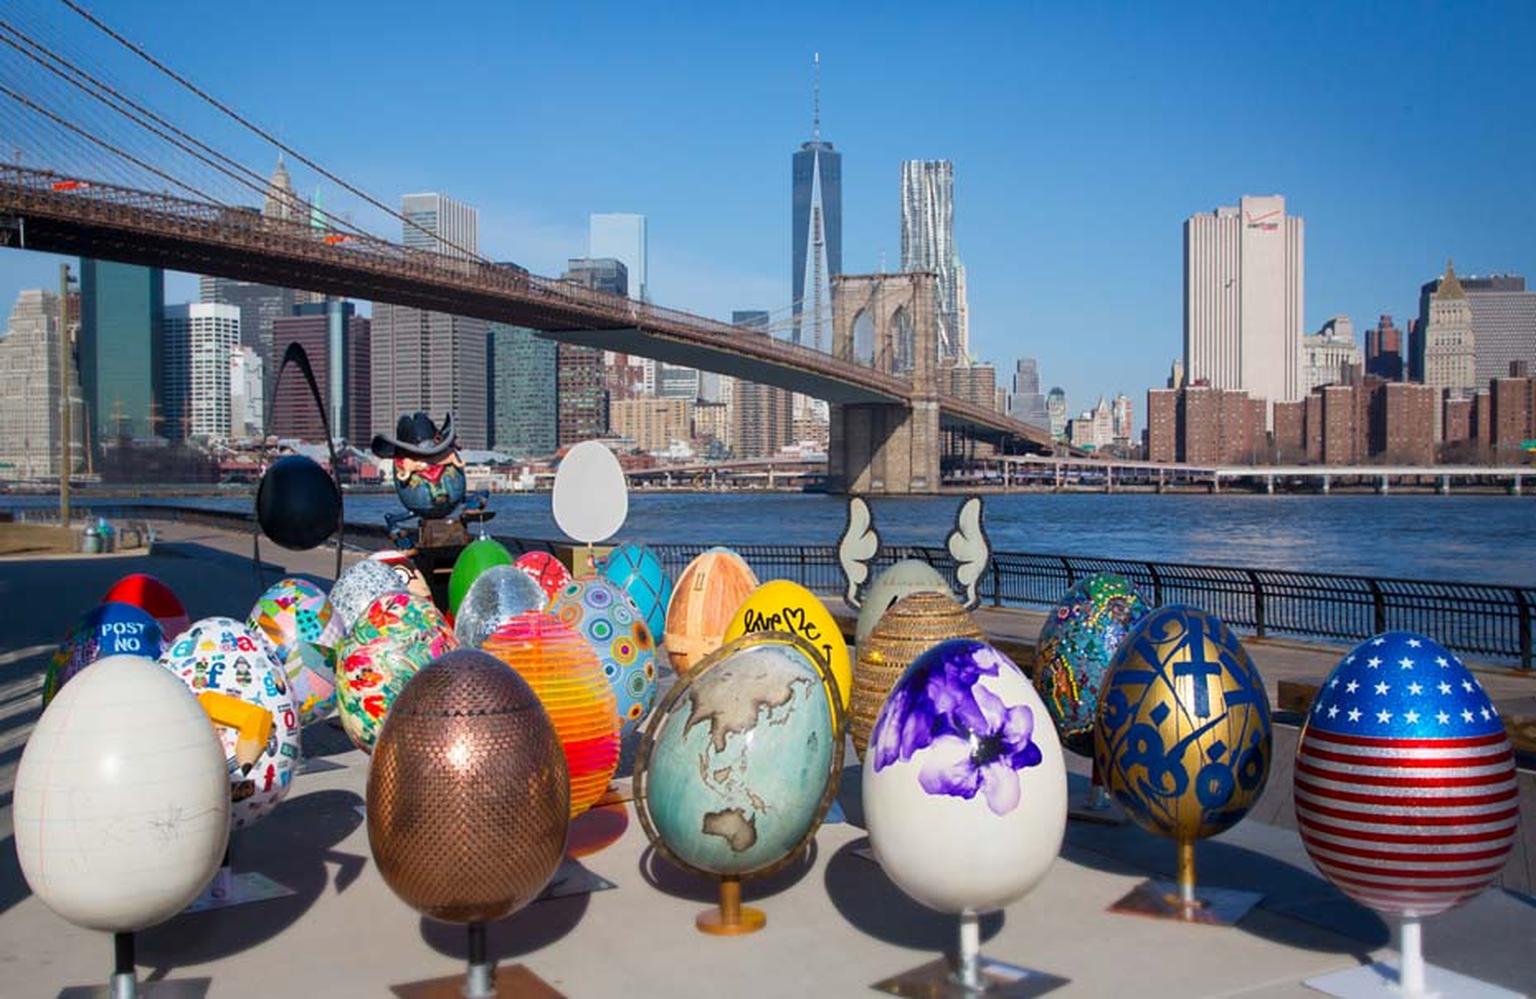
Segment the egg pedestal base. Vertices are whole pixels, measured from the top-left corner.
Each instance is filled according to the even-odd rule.
[[[137,982],[134,934],[129,932],[114,933],[115,957],[114,972],[107,985],[77,986],[62,989],[57,999],[204,999],[212,980],[204,978],[164,981],[142,984]]]
[[[1120,826],[1126,824],[1127,819],[1123,811],[1115,803],[1099,777],[1097,765],[1095,763],[1091,785],[1084,795],[1069,802],[1067,819],[1109,826]]]
[[[487,957],[485,924],[476,922],[467,924],[468,944],[468,966],[464,977],[452,976],[390,987],[391,992],[400,999],[563,999],[563,995],[522,964],[499,967]]]
[[[1208,925],[1230,926],[1238,922],[1264,898],[1263,894],[1233,889],[1208,887],[1196,888],[1194,851],[1194,840],[1180,840],[1178,844],[1179,857],[1177,882],[1152,879],[1143,881],[1113,905],[1109,911]]]
[[[1491,984],[1435,966],[1425,964],[1422,953],[1421,923],[1415,919],[1403,920],[1399,927],[1399,959],[1397,968],[1378,962],[1308,979],[1303,984],[1316,991],[1346,999],[1430,999],[1434,997],[1454,997],[1470,999],[1511,999],[1519,994]]]
[[[1024,999],[1045,994],[1069,983],[1065,978],[983,957],[979,952],[979,916],[967,911],[960,916],[958,951],[953,966],[947,958],[941,958],[874,984],[871,988],[888,994],[916,999]]]
[[[727,875],[721,878],[719,907],[705,910],[696,919],[696,928],[701,932],[712,935],[744,935],[763,929],[766,924],[766,916],[761,910],[741,904],[741,881],[739,876]]]

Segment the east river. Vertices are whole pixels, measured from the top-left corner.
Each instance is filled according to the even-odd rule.
[[[1481,495],[1318,496],[1094,494],[1020,494],[987,497],[985,523],[994,549],[1536,586],[1536,498]],[[841,498],[811,494],[757,493],[634,493],[622,538],[645,541],[717,544],[771,543],[836,545],[844,525],[845,503]],[[873,500],[876,528],[887,543],[941,545],[951,526],[958,497]],[[535,538],[560,537],[550,514],[550,495],[545,493],[493,496],[492,533]],[[346,514],[349,522],[383,524],[383,514],[401,509],[391,495],[348,496]],[[249,497],[197,498],[153,502],[249,511]],[[48,505],[49,500],[7,498],[4,505]]]

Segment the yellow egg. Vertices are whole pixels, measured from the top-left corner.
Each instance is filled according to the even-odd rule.
[[[844,709],[848,707],[852,684],[851,659],[841,629],[826,606],[806,588],[790,580],[771,580],[757,587],[741,604],[727,627],[724,638],[726,642],[749,633],[773,631],[788,632],[802,637],[823,654],[836,681],[839,699]]]

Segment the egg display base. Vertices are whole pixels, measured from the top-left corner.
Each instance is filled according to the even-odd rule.
[[[1174,881],[1149,879],[1142,882],[1110,907],[1108,911],[1204,925],[1229,926],[1236,924],[1265,897],[1260,893],[1200,885],[1195,890],[1197,906],[1189,907],[1180,902],[1179,885]]]
[[[571,857],[566,857],[562,862],[548,885],[534,901],[543,901],[593,893],[617,888],[615,883],[591,871]]]
[[[311,757],[305,759],[294,776],[300,776],[345,769],[345,765],[320,757]]]
[[[969,989],[960,982],[949,959],[941,958],[871,985],[873,990],[911,999],[1021,999],[1043,995],[1068,984],[1071,980],[1041,971],[999,961],[982,956],[978,960],[981,984],[979,989]]]
[[[234,873],[225,868],[218,873],[208,888],[183,911],[187,913],[210,911],[291,896],[296,894],[293,890],[258,872],[248,872]]]
[[[555,989],[523,964],[497,966],[492,983],[496,999],[564,999],[564,994]],[[391,993],[399,999],[464,999],[465,978],[462,974],[392,986]]]
[[[1084,794],[1069,799],[1068,810],[1068,820],[1078,821],[1107,826],[1121,826],[1126,824],[1128,820],[1123,811],[1104,790],[1101,786],[1093,785]]]
[[[1409,999],[1409,995],[1398,987],[1398,966],[1383,962],[1374,963],[1307,979],[1302,984],[1320,993],[1347,999]],[[1463,999],[1516,999],[1522,994],[1434,965],[1424,965],[1425,990],[1419,996]]]
[[[138,983],[133,996],[137,999],[205,999],[211,986],[212,979],[207,977],[193,978]],[[114,992],[112,985],[91,985],[87,986],[73,986],[62,989],[57,995],[57,999],[122,999],[121,993]]]
[[[719,936],[733,936],[753,933],[765,928],[766,916],[761,910],[741,904],[741,878],[733,876],[725,876],[720,879],[719,903],[717,907],[705,910],[696,917],[696,928],[703,933]]]

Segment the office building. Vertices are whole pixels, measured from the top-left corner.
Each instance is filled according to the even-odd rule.
[[[987,409],[993,409],[996,404],[996,369],[992,364],[968,363],[945,368],[942,372],[947,378],[947,393]]]
[[[645,215],[628,213],[601,213],[589,215],[588,258],[612,258],[624,263],[627,274],[628,296],[644,301],[650,301],[647,279],[647,258],[648,250],[647,219]]]
[[[1115,442],[1114,408],[1101,396],[1093,410],[1083,411],[1079,417],[1070,421],[1068,429],[1068,440],[1073,446],[1089,450],[1101,449],[1109,446]]]
[[[490,326],[492,446],[498,451],[520,457],[539,457],[554,454],[559,447],[558,426],[557,342],[537,337],[533,330],[493,322]]]
[[[1045,396],[1041,391],[1037,360],[1033,358],[1021,358],[1016,361],[1009,412],[1014,419],[1041,428],[1049,428],[1050,422]]]
[[[270,220],[297,224],[307,222],[309,214],[308,209],[295,190],[281,153],[279,153],[277,164],[270,178],[261,213],[263,218]]]
[[[308,293],[251,282],[202,275],[199,280],[199,301],[206,304],[228,304],[240,309],[242,345],[253,347],[260,358],[266,371],[275,371],[281,360],[281,350],[274,346],[272,328],[275,320],[292,314],[294,306]]]
[[[1051,436],[1056,440],[1066,440],[1068,417],[1068,403],[1064,389],[1058,386],[1051,389],[1046,398],[1046,406]]]
[[[407,247],[471,260],[478,255],[478,213],[476,209],[437,192],[403,195],[401,212],[405,220],[402,224],[402,242]]]
[[[67,392],[71,402],[71,470],[77,472],[84,468],[85,414],[74,373],[61,363],[59,301],[57,295],[37,289],[21,291],[11,310],[4,339],[0,339],[0,428],[0,479],[33,479],[59,476],[62,451],[61,394]]]
[[[606,435],[609,430],[609,413],[603,350],[561,342],[556,353],[558,447],[565,447],[581,441]],[[587,289],[623,297],[628,295],[628,272],[623,262],[614,258],[571,258],[561,279]]]
[[[371,396],[372,326],[370,319],[356,315],[354,303],[333,299],[295,306],[294,314],[274,322],[274,343],[280,357],[292,342],[304,348],[322,395],[333,435],[360,447],[367,447],[375,427]],[[314,443],[324,443],[324,430],[307,386],[298,370],[288,369],[275,390],[270,432],[279,437],[300,439]]]
[[[1436,284],[1435,289],[1422,297],[1420,346],[1422,351],[1422,383],[1451,398],[1467,397],[1476,391],[1476,348],[1470,304],[1455,275],[1453,263],[1448,260],[1445,274]],[[1441,428],[1437,422],[1437,437]]]
[[[240,343],[240,309],[215,302],[167,306],[163,314],[165,415],[165,435],[168,439],[225,442],[232,437],[230,368],[229,355]]]
[[[1403,337],[1402,331],[1395,327],[1391,314],[1381,314],[1376,327],[1366,331],[1365,356],[1365,373],[1389,381],[1404,381]]]
[[[1132,400],[1123,394],[1117,394],[1111,404],[1112,418],[1112,432],[1114,444],[1124,446],[1129,446],[1134,436],[1134,417]]]
[[[665,451],[676,442],[686,444],[693,439],[693,400],[681,398],[627,399],[613,403],[610,410],[610,430],[617,436],[634,442],[635,448],[648,453]]]
[[[1457,277],[1457,282],[1468,303],[1475,358],[1474,377],[1477,385],[1485,385],[1493,379],[1506,376],[1511,362],[1519,361],[1536,368],[1536,291],[1527,291],[1525,277],[1513,273],[1487,276]],[[1430,300],[1445,279],[1437,278],[1421,286],[1420,314],[1427,323]],[[1424,347],[1422,337],[1412,341],[1415,358],[1421,361]]]
[[[1170,463],[1178,461],[1178,430],[1177,417],[1179,390],[1173,388],[1149,389],[1147,401],[1147,461]],[[1276,421],[1280,419],[1277,407]]]
[[[936,307],[938,322],[938,348],[940,360],[955,360],[967,356],[968,350],[961,327],[959,300],[960,266],[954,243],[953,224],[953,164],[947,160],[911,160],[903,162],[901,170],[901,266],[903,271],[931,272],[937,275]]]
[[[1269,403],[1302,398],[1302,355],[1304,224],[1300,217],[1287,215],[1283,196],[1241,197],[1240,204],[1193,216],[1184,223],[1184,370],[1188,383],[1204,382],[1214,389],[1242,390]]]
[[[1355,340],[1352,324],[1348,316],[1336,316],[1326,322],[1320,330],[1303,338],[1303,382],[1306,392],[1310,393],[1315,388],[1325,385],[1342,383],[1350,380],[1352,372],[1360,370],[1362,363],[1361,352]]]
[[[260,440],[265,434],[264,403],[264,380],[261,360],[253,348],[239,344],[229,352],[231,403],[230,404],[231,438],[237,441]]]
[[[691,401],[699,399],[703,393],[703,382],[700,372],[694,369],[661,362],[658,366],[658,383],[655,395],[663,399],[683,399]]]
[[[842,273],[841,154],[821,138],[819,102],[819,53],[816,57],[816,81],[813,91],[813,135],[792,157],[792,340],[826,351],[831,345],[831,278]]]
[[[162,400],[164,283],[162,271],[155,269],[84,258],[80,261],[81,313],[76,348],[79,376],[91,442],[153,437],[162,433],[157,421]]]

